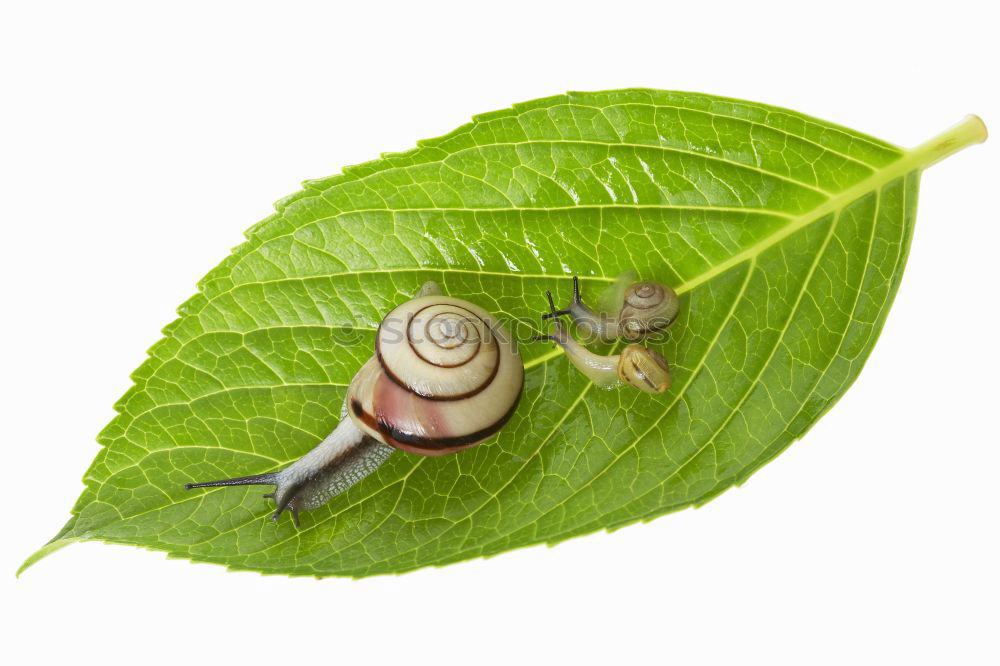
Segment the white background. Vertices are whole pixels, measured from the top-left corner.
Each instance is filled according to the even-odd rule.
[[[72,545],[14,579],[19,562],[59,530],[82,487],[79,479],[98,450],[94,438],[175,307],[194,292],[194,283],[242,239],[241,232],[300,182],[452,130],[475,113],[566,90],[642,86],[702,91],[774,103],[832,120],[905,146],[916,145],[972,112],[1000,131],[996,21],[987,2],[687,3],[469,2],[439,7],[429,3],[41,3],[6,4],[0,16],[0,147],[3,395],[4,545],[0,559],[0,648],[7,663],[338,663],[378,663],[975,664],[1000,664],[998,361],[998,138],[957,155],[925,173],[913,250],[894,309],[867,367],[851,391],[808,435],[749,481],[706,506],[619,531],[400,576],[360,580],[289,580],[168,559],[161,553],[95,543]]]

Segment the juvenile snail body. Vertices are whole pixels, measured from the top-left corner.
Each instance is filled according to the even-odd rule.
[[[561,346],[570,362],[593,382],[602,387],[608,387],[623,383],[647,393],[657,394],[665,392],[671,386],[671,378],[668,364],[664,357],[656,351],[635,343],[627,344],[619,355],[601,355],[591,352],[573,338],[561,320],[554,316],[556,312],[552,299],[551,293],[547,292],[550,309],[549,317],[555,320],[555,331],[552,335],[542,336],[538,339],[548,339]]]
[[[264,496],[275,499],[275,521],[286,508],[298,525],[298,512],[321,506],[378,468],[396,448],[421,455],[439,456],[473,446],[495,435],[512,416],[523,389],[523,366],[516,344],[499,322],[485,310],[464,300],[444,296],[429,282],[418,297],[404,303],[385,316],[376,334],[375,353],[351,380],[345,403],[346,415],[328,437],[297,461],[277,472],[185,485],[189,488],[241,485],[275,485],[275,491]]]
[[[561,311],[553,309],[542,318],[556,318],[562,315],[569,315],[578,326],[585,337],[596,337],[601,340],[608,341],[622,337],[630,341],[635,341],[646,335],[669,327],[675,320],[679,311],[679,299],[673,289],[660,283],[651,281],[632,282],[626,274],[618,281],[616,292],[621,292],[621,298],[609,312],[598,311],[587,306],[581,299],[578,276],[573,278],[573,295],[570,305]]]

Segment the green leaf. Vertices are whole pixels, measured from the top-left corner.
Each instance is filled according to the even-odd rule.
[[[447,135],[313,182],[276,205],[277,213],[249,229],[246,242],[206,276],[133,377],[136,385],[115,405],[119,413],[98,438],[103,447],[85,477],[86,487],[64,529],[24,566],[74,540],[100,540],[162,550],[176,556],[269,573],[364,576],[438,565],[620,526],[705,502],[745,479],[805,432],[852,384],[873,347],[899,283],[912,233],[920,170],[986,135],[975,117],[913,151],[781,108],[705,95],[644,89],[550,96],[484,115]],[[594,388],[546,343],[524,344],[526,392],[516,415],[496,440],[457,455],[433,459],[397,453],[379,471],[327,505],[302,515],[303,529],[268,520],[269,505],[254,487],[184,492],[184,481],[271,471],[294,461],[335,427],[349,379],[371,353],[373,330],[382,315],[430,279],[504,317],[537,321],[547,288],[566,298],[572,273],[593,294],[625,269],[672,284],[682,296],[682,317],[661,349],[674,366],[674,386],[663,396]]]

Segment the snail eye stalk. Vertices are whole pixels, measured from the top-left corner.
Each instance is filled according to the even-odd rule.
[[[557,309],[554,305],[553,299],[550,291],[546,291],[546,295],[548,299],[550,311],[542,315],[542,319],[546,319],[555,318],[564,315],[573,315],[573,307],[582,307],[582,303],[580,295],[579,279],[578,276],[573,276],[573,292],[571,304],[567,309]]]
[[[567,309],[557,310],[554,303],[551,291],[546,291],[546,295],[549,303],[549,312],[542,315],[543,320],[571,314],[571,310]]]
[[[274,485],[276,480],[276,473],[267,473],[255,475],[203,482],[187,483],[183,487],[187,490],[198,488],[251,485]]]
[[[276,509],[271,519],[277,521],[283,511],[289,511],[296,527],[300,527],[297,508],[289,505],[296,493],[305,483],[300,482],[293,484],[285,489],[279,472],[203,482],[187,483],[183,485],[186,490],[201,488],[258,485],[273,485],[282,487],[284,492],[278,497],[276,492],[267,493],[262,496],[266,499],[273,499],[276,503]]]

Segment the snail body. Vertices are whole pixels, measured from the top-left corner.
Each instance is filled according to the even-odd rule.
[[[344,416],[332,433],[304,456],[281,471],[245,477],[187,484],[186,489],[238,485],[275,485],[275,491],[264,496],[275,499],[274,521],[287,509],[298,525],[298,512],[321,506],[378,468],[397,449],[421,455],[439,456],[479,444],[496,434],[512,416],[523,389],[523,366],[516,344],[500,323],[485,310],[465,300],[443,296],[433,283],[427,283],[417,297],[398,306],[383,319],[376,334],[375,353],[354,376],[347,392]]]
[[[665,392],[671,386],[671,378],[667,361],[660,353],[637,343],[631,343],[625,346],[621,353],[613,355],[600,355],[590,351],[571,336],[565,324],[557,317],[551,294],[547,292],[550,309],[549,317],[555,320],[555,330],[553,334],[537,338],[550,340],[562,347],[569,361],[587,377],[601,387],[612,387],[620,383],[628,385],[647,393],[657,394]]]
[[[615,291],[616,295],[620,292],[620,300],[607,312],[595,310],[587,306],[581,299],[578,276],[573,278],[573,295],[569,306],[562,310],[553,310],[543,318],[556,318],[562,315],[569,315],[585,337],[609,341],[621,337],[632,342],[654,332],[666,329],[675,321],[680,309],[679,299],[675,291],[670,287],[655,281],[633,282],[627,273],[618,280]]]

